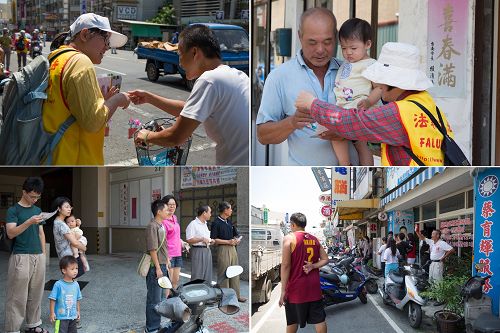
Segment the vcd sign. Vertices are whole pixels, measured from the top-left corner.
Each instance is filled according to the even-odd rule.
[[[127,19],[136,20],[137,18],[137,7],[133,6],[117,6],[117,18],[120,19]]]

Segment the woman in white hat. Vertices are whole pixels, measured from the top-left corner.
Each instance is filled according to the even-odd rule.
[[[43,122],[45,130],[51,133],[57,132],[63,125],[68,126],[52,157],[53,164],[62,165],[104,165],[103,147],[105,126],[118,107],[127,108],[130,102],[128,96],[113,89],[103,95],[97,81],[94,64],[100,64],[105,52],[111,47],[121,47],[126,43],[127,37],[119,33],[112,31],[107,18],[91,13],[80,15],[70,27],[70,31],[57,35],[51,45],[51,52],[48,57],[51,62],[49,81],[47,92],[48,97],[43,106]]]
[[[312,123],[317,122],[331,130],[322,134],[322,138],[330,139],[334,136],[351,140],[360,140],[377,143],[382,143],[382,165],[418,165],[415,156],[426,165],[444,165],[444,154],[441,148],[443,137],[423,110],[412,101],[417,102],[428,110],[438,120],[435,101],[427,91],[433,84],[419,68],[419,51],[415,46],[408,44],[391,42],[384,44],[378,60],[363,72],[363,76],[382,89],[382,101],[387,102],[384,106],[370,108],[366,110],[346,109],[315,99],[313,95],[307,92],[301,92],[296,101],[296,107],[303,118]],[[452,131],[444,113],[440,113],[448,133],[453,138]]]

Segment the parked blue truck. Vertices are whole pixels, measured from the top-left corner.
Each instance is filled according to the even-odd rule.
[[[243,71],[248,75],[249,71],[249,40],[247,32],[241,27],[233,25],[206,23],[202,23],[213,30],[219,42],[221,48],[222,62],[227,65]],[[187,88],[191,89],[195,80],[186,80],[185,72],[179,65],[179,57],[177,51],[168,51],[164,49],[140,47],[137,48],[137,54],[139,59],[147,59],[145,71],[149,80],[154,82],[158,79],[160,75],[179,74],[184,78]]]

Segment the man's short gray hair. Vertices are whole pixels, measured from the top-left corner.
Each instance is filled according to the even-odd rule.
[[[337,32],[337,23],[336,18],[331,10],[330,10],[326,8],[318,7],[314,7],[316,8],[310,8],[303,12],[300,19],[299,27],[298,31],[300,36],[302,33],[303,24],[308,17],[317,15],[318,16],[322,16],[330,18],[333,21],[334,25],[334,32],[336,36]]]

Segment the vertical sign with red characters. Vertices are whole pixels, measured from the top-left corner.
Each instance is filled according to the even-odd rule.
[[[500,169],[495,169],[491,168],[479,173],[475,180],[475,208],[474,219],[475,223],[474,234],[474,262],[484,264],[483,269],[478,273],[482,276],[491,275],[491,278],[487,280],[483,288],[484,293],[492,298],[493,306],[493,311],[498,317],[499,309],[500,285],[500,265],[497,264],[500,260],[500,189],[498,191],[500,175]]]

